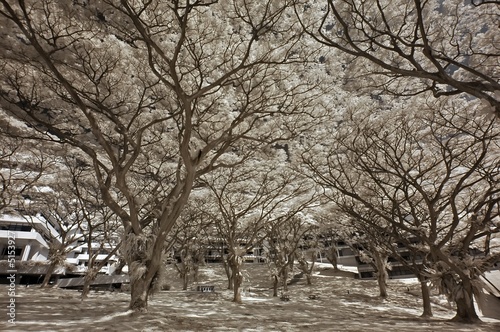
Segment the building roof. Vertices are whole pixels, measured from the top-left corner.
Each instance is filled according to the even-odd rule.
[[[489,292],[493,295],[499,298],[500,298],[500,270],[492,270],[494,271],[485,272],[483,277],[482,277],[486,284],[486,286]]]

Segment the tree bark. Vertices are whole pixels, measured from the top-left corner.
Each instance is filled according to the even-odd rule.
[[[194,282],[198,282],[199,276],[199,264],[197,263],[195,263],[193,267],[193,280]]]
[[[87,297],[90,291],[90,286],[91,282],[97,277],[98,270],[97,272],[95,268],[90,268],[91,264],[90,263],[88,269],[84,278],[84,283],[81,298],[82,300]]]
[[[242,303],[241,294],[241,290],[240,288],[243,281],[243,277],[239,271],[234,277],[234,293],[233,302],[239,303],[241,304]]]
[[[49,266],[46,273],[43,281],[40,287],[42,288],[46,288],[49,284],[49,283],[54,271],[55,271],[57,264],[57,260],[54,260]]]
[[[327,260],[331,263],[334,268],[334,271],[338,271],[338,265],[337,248],[335,247],[333,247],[328,250],[327,250],[326,254]]]
[[[224,268],[228,281],[228,285],[227,289],[230,290],[231,290],[234,288],[234,284],[232,274],[231,269],[227,260],[223,259],[223,264]]]
[[[283,272],[283,292],[285,292],[285,294],[288,290],[288,284],[287,284],[289,269],[287,268],[285,268]]]
[[[175,263],[174,265],[179,273],[180,279],[182,279],[183,286],[182,290],[187,290],[188,285],[189,281],[189,268],[187,264],[187,261],[183,258],[180,264]]]
[[[161,260],[151,259],[147,265],[145,271],[142,276],[137,275],[134,277],[131,275],[130,285],[131,283],[131,299],[129,309],[140,312],[147,312],[148,303],[148,299],[149,295],[153,292],[158,272],[161,266]]]
[[[387,255],[382,255],[378,253],[374,252],[373,254],[372,252],[373,258],[374,258],[377,271],[376,273],[377,281],[379,288],[379,296],[383,298],[386,298],[388,294],[387,293],[387,284],[388,274],[386,268]]]
[[[163,251],[161,247],[165,240],[165,236],[160,236],[152,238],[147,238],[142,235],[138,237],[131,232],[128,245],[130,251],[127,259],[129,267],[129,271],[131,291],[131,297],[129,309],[140,312],[147,312],[148,302],[149,295],[157,288],[161,288],[159,281],[159,274],[162,263],[162,255]]]
[[[231,269],[233,285],[233,291],[234,295],[233,298],[233,302],[240,303],[242,302],[241,297],[241,293],[240,288],[243,281],[243,277],[241,273],[241,266],[242,262],[241,257],[238,256],[234,254],[231,254],[228,261]]]
[[[431,317],[433,316],[430,298],[430,293],[427,281],[425,279],[423,276],[419,276],[419,282],[420,280],[422,298],[423,312],[421,316],[422,317]]]
[[[312,281],[311,276],[309,273],[306,273],[306,285],[312,285]]]
[[[150,283],[148,283],[146,279],[142,278],[132,281],[131,279],[131,300],[129,305],[129,309],[140,312],[146,312],[148,305],[148,299]]]
[[[185,271],[182,275],[183,283],[183,290],[187,290],[189,282],[189,274],[186,272]]]
[[[274,275],[273,278],[273,297],[277,297],[278,296],[278,292],[279,278],[277,275]]]
[[[470,324],[476,323],[480,321],[475,309],[474,304],[473,293],[473,289],[472,284],[470,280],[466,279],[457,285],[458,289],[454,295],[456,306],[456,314],[452,321]]]

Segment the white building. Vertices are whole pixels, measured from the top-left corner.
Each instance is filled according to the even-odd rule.
[[[71,273],[78,274],[83,274],[87,271],[89,262],[91,255],[96,255],[94,262],[97,264],[105,260],[113,249],[110,244],[103,245],[101,248],[101,245],[97,243],[91,243],[91,253],[89,253],[89,249],[87,244],[80,240],[68,255],[66,262],[74,266]],[[118,262],[118,258],[116,255],[112,255],[107,261],[105,265],[101,268],[99,272],[105,274],[113,274],[115,270],[116,263]]]
[[[8,271],[13,271],[12,267],[7,264],[7,260],[14,258],[17,282],[22,283],[33,283],[40,282],[47,268],[47,264],[50,246],[60,245],[62,241],[59,226],[40,214],[34,216],[17,214],[13,213],[0,214],[0,280],[7,280],[1,276],[9,275]],[[69,246],[66,262],[66,266],[57,268],[53,276],[70,275],[81,275],[86,272],[90,256],[87,243],[83,241],[83,237],[75,233],[70,237],[79,240]],[[95,262],[102,262],[112,250],[110,245],[101,246],[97,243],[91,243],[92,251],[98,250]],[[114,270],[114,266],[118,259],[114,254],[100,271],[101,273],[112,274]]]
[[[0,214],[0,260],[7,260],[8,256],[8,244],[10,238],[15,244],[15,258],[16,262],[29,261],[43,261],[47,260],[49,253],[49,241],[60,241],[59,233],[53,225],[40,215],[34,216],[25,216],[10,214]]]

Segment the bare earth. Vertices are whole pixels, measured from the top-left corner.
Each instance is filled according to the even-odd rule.
[[[5,284],[0,286],[0,301],[2,316],[0,331],[219,331],[343,331],[428,331],[451,332],[468,331],[495,332],[500,331],[500,321],[487,319],[481,324],[471,326],[447,321],[455,314],[448,303],[441,297],[434,298],[434,318],[427,320],[419,318],[421,311],[419,298],[411,293],[418,293],[418,286],[391,280],[388,299],[383,300],[378,297],[376,283],[372,281],[360,281],[324,270],[313,278],[313,286],[306,286],[303,278],[289,288],[290,301],[283,301],[272,296],[266,265],[244,265],[247,273],[244,288],[243,304],[239,305],[231,302],[231,291],[225,290],[226,282],[223,271],[217,264],[202,268],[201,284],[215,285],[217,293],[211,294],[180,290],[180,283],[171,271],[172,290],[159,293],[150,300],[148,314],[134,314],[127,311],[129,297],[128,293],[112,292],[92,292],[89,298],[82,302],[78,291],[18,286],[16,290],[16,325],[7,322],[6,307],[9,301]]]

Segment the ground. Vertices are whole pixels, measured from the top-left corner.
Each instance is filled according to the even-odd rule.
[[[9,324],[5,313],[8,302],[7,287],[2,285],[0,300],[3,318],[0,322],[0,331],[223,331],[348,331],[426,331],[453,332],[466,331],[487,332],[500,331],[500,321],[483,318],[483,323],[471,326],[447,321],[455,314],[449,304],[441,297],[434,297],[434,316],[431,320],[418,318],[421,312],[420,299],[413,294],[418,294],[418,284],[390,280],[388,299],[384,300],[378,297],[376,282],[356,280],[327,268],[318,268],[312,286],[306,286],[303,278],[290,286],[288,302],[272,297],[271,284],[266,265],[248,264],[244,266],[246,271],[242,304],[231,303],[231,291],[224,289],[227,283],[221,266],[211,264],[202,268],[200,284],[216,286],[216,294],[180,290],[181,284],[173,270],[168,273],[173,289],[156,294],[149,302],[149,311],[145,314],[133,314],[127,311],[129,297],[127,293],[100,291],[91,293],[89,298],[82,302],[79,297],[80,293],[74,290],[28,288],[18,285],[16,291],[16,325]]]

